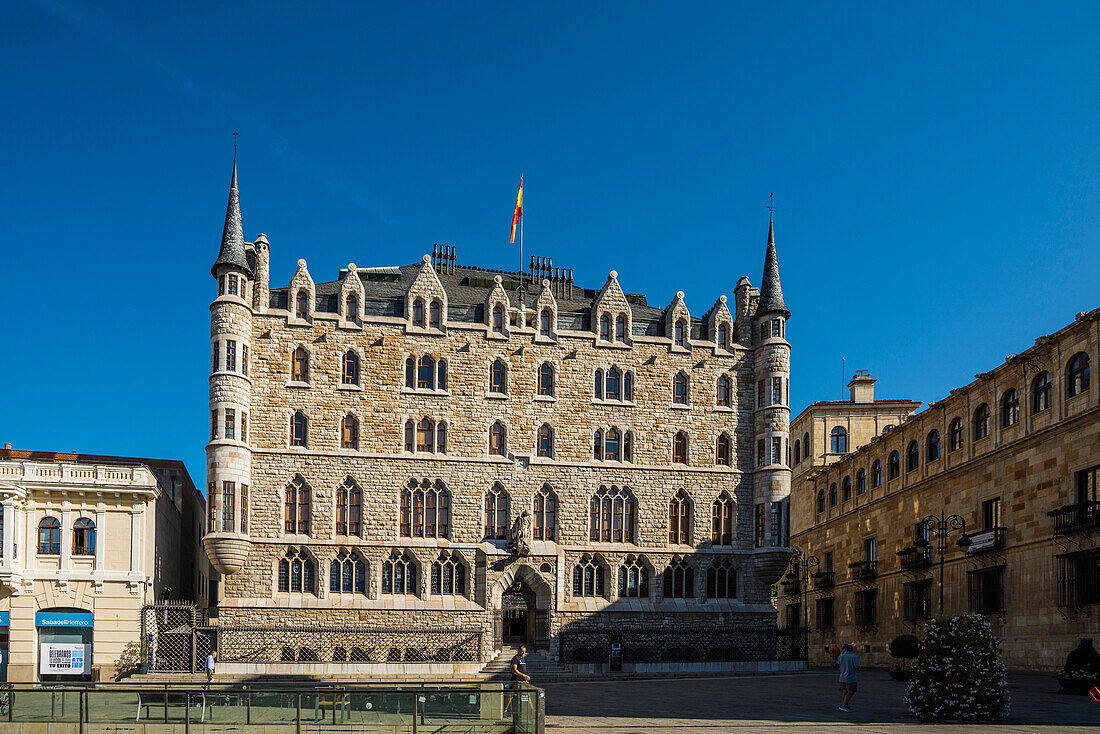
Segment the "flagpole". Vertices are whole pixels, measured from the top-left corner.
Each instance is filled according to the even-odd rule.
[[[522,211],[521,209],[520,224],[521,233],[520,242],[520,257],[519,268],[520,278],[521,298],[522,300],[522,294],[524,290],[524,277],[522,269],[523,259],[524,224],[523,221]],[[523,178],[521,172],[521,190],[522,188],[522,182]]]

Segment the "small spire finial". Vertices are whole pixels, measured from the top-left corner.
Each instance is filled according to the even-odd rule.
[[[770,212],[774,213],[775,208],[774,203],[774,192],[769,194],[769,203],[766,207]]]
[[[236,157],[237,149],[237,136],[240,134],[236,131],[233,132],[234,140],[234,153]]]

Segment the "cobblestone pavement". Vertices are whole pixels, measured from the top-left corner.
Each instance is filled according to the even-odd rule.
[[[835,671],[813,671],[798,674],[728,678],[562,683],[546,684],[547,731],[551,734],[624,734],[664,732],[690,734],[724,731],[806,734],[819,728],[838,727],[859,732],[946,732],[995,730],[999,732],[1100,732],[1100,703],[1085,697],[1058,694],[1058,684],[1050,674],[1009,673],[1010,718],[1001,725],[924,724],[911,715],[903,702],[906,684],[891,681],[884,670],[863,670],[860,675],[859,693],[852,700],[853,714],[838,712],[839,694]]]

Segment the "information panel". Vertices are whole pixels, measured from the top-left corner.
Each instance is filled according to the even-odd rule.
[[[40,674],[67,675],[82,675],[88,672],[88,659],[91,645],[77,644],[43,643],[40,647]]]

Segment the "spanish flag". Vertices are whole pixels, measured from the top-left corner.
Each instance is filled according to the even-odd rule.
[[[523,184],[521,175],[521,178],[511,225],[510,243],[515,243],[515,235],[517,226],[522,215]]]

